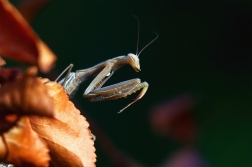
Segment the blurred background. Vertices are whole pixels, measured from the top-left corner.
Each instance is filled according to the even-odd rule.
[[[136,52],[137,30],[137,21],[132,15],[136,15],[140,21],[140,33],[139,50],[156,36],[151,31],[159,33],[159,38],[142,52],[140,58],[141,72],[137,73],[129,66],[121,67],[105,85],[113,84],[133,78],[138,78],[149,83],[149,89],[143,98],[120,114],[116,113],[134,99],[138,94],[134,94],[125,99],[121,99],[113,101],[93,103],[81,96],[91,81],[84,82],[75,97],[74,102],[89,122],[91,130],[97,138],[95,142],[97,156],[97,166],[144,166],[197,167],[209,166],[218,167],[247,167],[252,166],[252,130],[251,79],[252,73],[251,44],[251,7],[249,1],[221,1],[217,0],[207,1],[195,0],[139,1],[101,1],[79,0],[65,1],[55,0],[51,1],[45,0],[46,4],[42,10],[36,9],[39,13],[31,23],[32,27],[58,57],[54,71],[49,75],[53,81],[70,63],[74,64],[73,71],[90,67],[105,60],[118,56]],[[15,5],[20,7],[24,2],[29,4],[33,0],[11,0]]]

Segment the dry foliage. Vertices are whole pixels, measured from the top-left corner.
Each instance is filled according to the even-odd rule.
[[[42,40],[35,34],[26,21],[16,9],[6,0],[0,0],[0,37],[1,35],[0,42],[0,55],[4,56],[8,56],[8,57],[19,61],[28,63],[33,65],[37,65],[42,72],[48,72],[51,68],[56,60],[56,56],[54,54]]]
[[[0,143],[0,161],[13,164],[17,166],[48,166],[50,158],[49,154],[49,150],[45,142],[32,130],[30,125],[29,120],[25,115],[38,115],[48,117],[53,117],[53,105],[52,99],[49,95],[46,88],[39,78],[35,77],[37,72],[35,67],[33,67],[28,69],[24,75],[20,78],[15,77],[10,80],[8,80],[10,73],[5,74],[7,79],[2,84],[0,90],[0,136],[1,134]],[[3,74],[5,70],[0,69],[1,73]]]
[[[70,166],[81,167],[86,166],[90,167],[95,166],[94,162],[96,161],[95,149],[93,145],[94,145],[90,131],[88,128],[89,125],[85,118],[81,114],[80,116],[80,111],[76,109],[72,102],[69,101],[68,97],[63,89],[61,85],[60,85],[55,82],[49,82],[45,84],[51,97],[53,97],[55,117],[55,119],[51,119],[38,117],[31,117],[30,119],[33,130],[37,132],[47,143],[50,149],[50,153],[52,161],[55,166]]]
[[[54,64],[56,58],[52,51],[41,41],[18,11],[6,0],[0,0],[0,55],[33,65],[38,67],[28,68],[25,72],[17,68],[2,68],[5,62],[0,56],[0,162],[10,163],[19,166],[49,166],[50,163],[56,166],[86,166],[90,167],[95,166],[96,158],[94,144],[91,133],[88,127],[89,125],[85,118],[80,113],[69,100],[63,89],[59,84],[37,77],[37,68],[43,72],[48,72]]]
[[[31,22],[32,22],[37,13],[51,0],[25,0],[21,2],[18,7],[19,12],[20,12],[25,19],[26,20],[30,23]]]
[[[11,163],[16,165],[17,166],[48,166],[49,164],[50,157],[48,153],[49,151],[45,142],[32,130],[30,125],[29,120],[27,117],[23,117],[18,121],[17,126],[14,127],[6,133],[2,135],[2,140],[0,140],[0,159],[5,161],[7,163]]]
[[[5,82],[2,86],[0,90],[0,114],[2,122],[1,121],[0,133],[8,131],[18,120],[20,116],[27,115],[38,115],[42,116],[53,117],[53,103],[51,98],[48,93],[46,88],[39,78],[34,76],[34,68],[30,68],[32,69],[27,70],[26,74],[21,78],[17,79],[13,81]]]
[[[0,108],[1,114],[11,114],[15,113],[20,115],[30,115],[34,114],[38,115],[43,116],[53,117],[52,108],[53,110],[53,105],[52,100],[48,93],[46,88],[40,80],[40,79],[34,76],[25,75],[22,78],[12,81],[3,84],[0,90]]]
[[[0,56],[0,67],[6,64],[6,63]]]

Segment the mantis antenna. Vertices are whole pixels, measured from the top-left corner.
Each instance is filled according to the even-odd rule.
[[[139,39],[139,35],[140,25],[138,17],[134,15],[131,16],[133,16],[137,19],[138,23],[138,30],[137,35],[138,33],[137,44],[136,55],[138,55],[138,51]]]
[[[139,38],[140,34],[139,36],[140,32],[140,25],[138,17],[134,15],[131,16],[133,16],[137,19],[138,23],[138,32],[137,43],[136,56],[138,56],[139,57],[141,52],[148,46],[152,43],[159,37],[158,33],[154,32],[152,33],[155,33],[157,35],[153,40],[143,47],[139,53],[138,52]]]
[[[139,57],[142,51],[148,46],[152,43],[159,37],[158,33],[154,32],[152,33],[155,33],[157,35],[153,40],[146,45],[145,44],[145,48],[144,46],[143,49],[137,54],[135,54]]]

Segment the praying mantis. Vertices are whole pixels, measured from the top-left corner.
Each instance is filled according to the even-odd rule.
[[[57,82],[62,85],[65,91],[70,98],[74,96],[80,85],[82,83],[92,77],[96,77],[94,79],[87,88],[84,93],[83,96],[93,102],[112,100],[118,99],[124,97],[126,97],[131,94],[137,91],[142,89],[138,96],[130,103],[125,107],[117,113],[120,113],[134,103],[143,97],[147,90],[149,86],[148,82],[143,82],[138,78],[132,79],[115,84],[106,87],[102,87],[105,83],[114,73],[117,70],[124,65],[128,64],[137,72],[141,71],[140,70],[139,55],[144,49],[158,38],[158,34],[154,32],[157,36],[150,42],[138,53],[139,33],[139,21],[137,17],[138,23],[138,32],[137,47],[136,54],[130,53],[126,55],[116,57],[102,62],[92,67],[85,69],[78,70],[75,72],[71,72],[74,64],[70,64],[60,75],[56,80],[56,81],[68,70],[66,77],[61,80],[62,81]]]

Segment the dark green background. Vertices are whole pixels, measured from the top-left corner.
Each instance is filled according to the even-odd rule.
[[[249,1],[216,1],[188,0],[181,1],[177,0],[165,1],[102,1],[79,0],[66,1],[52,0],[41,12],[36,18],[32,25],[35,30],[56,54],[58,58],[55,70],[59,73],[72,62],[75,70],[90,67],[100,62],[113,57],[126,54],[130,52],[135,53],[137,34],[137,21],[131,14],[138,16],[141,25],[140,36],[140,49],[156,36],[151,31],[159,33],[160,37],[143,52],[140,57],[142,71],[138,74],[129,66],[122,67],[109,81],[107,85],[134,78],[140,78],[151,85],[145,97],[120,114],[115,114],[136,96],[135,94],[127,99],[118,100],[109,102],[92,103],[81,97],[82,93],[91,81],[84,83],[76,96],[77,100],[85,110],[99,125],[110,138],[116,146],[138,161],[148,166],[154,166],[163,161],[165,157],[179,148],[179,143],[158,136],[151,131],[149,121],[149,112],[152,106],[163,100],[188,91],[196,94],[199,102],[196,108],[199,135],[197,147],[212,167],[247,167],[252,166],[252,152],[251,93],[251,26],[251,7]],[[97,166],[112,166],[110,161],[96,141],[97,155]]]

